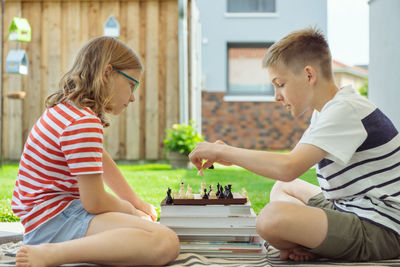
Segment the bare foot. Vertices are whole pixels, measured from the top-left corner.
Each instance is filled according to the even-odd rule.
[[[280,253],[280,259],[283,260],[287,260],[289,259],[295,261],[310,261],[315,259],[319,257],[318,256],[300,247],[296,247],[286,250],[281,250]]]
[[[281,251],[280,249],[280,260],[287,260],[289,258],[290,250],[286,250],[282,249]]]
[[[21,247],[16,256],[16,266],[19,267],[39,267],[52,266],[51,263],[51,254],[48,253],[47,248],[48,244],[42,244],[44,245],[26,246]]]

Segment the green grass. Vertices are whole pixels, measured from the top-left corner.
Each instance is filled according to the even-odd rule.
[[[275,181],[271,179],[265,178],[238,167],[230,167],[218,166],[213,170],[206,170],[203,177],[197,176],[197,170],[171,169],[169,164],[153,164],[131,165],[124,165],[120,164],[119,166],[127,180],[141,198],[146,201],[154,205],[159,213],[160,202],[165,198],[168,187],[171,187],[173,193],[178,193],[180,182],[185,182],[185,191],[188,184],[192,187],[194,193],[198,193],[200,189],[200,183],[204,181],[207,185],[214,184],[215,189],[218,182],[223,185],[232,184],[233,192],[241,192],[243,187],[246,188],[249,197],[255,212],[258,214],[265,204],[269,202],[269,193]],[[19,218],[14,217],[10,209],[10,202],[18,170],[18,166],[14,164],[8,164],[0,168],[0,221],[14,221]],[[313,168],[300,177],[308,182],[318,185],[314,169]]]

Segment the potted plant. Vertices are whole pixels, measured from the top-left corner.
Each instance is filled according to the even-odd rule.
[[[188,158],[189,153],[196,147],[197,143],[204,141],[204,137],[197,132],[194,121],[190,121],[189,124],[175,124],[170,128],[166,129],[166,137],[164,140],[164,149],[167,153],[167,156],[170,162],[172,168],[188,168],[189,159]]]

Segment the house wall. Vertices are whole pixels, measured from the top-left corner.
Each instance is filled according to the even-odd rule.
[[[269,17],[231,17],[226,15],[227,0],[199,0],[200,18],[202,25],[203,44],[202,49],[203,92],[202,97],[202,134],[210,141],[221,139],[232,145],[246,148],[280,150],[284,150],[293,148],[309,124],[310,113],[305,114],[298,122],[284,109],[270,97],[270,101],[266,101],[256,96],[254,102],[247,99],[227,100],[228,55],[227,44],[231,42],[252,43],[262,43],[266,45],[275,42],[294,30],[310,26],[318,26],[326,35],[327,31],[327,0],[313,0],[302,1],[282,0],[276,0],[276,6],[277,14]]]
[[[84,43],[93,37],[103,35],[104,23],[112,13],[120,23],[120,40],[126,43],[139,53],[143,61],[145,69],[135,103],[130,105],[126,111],[117,117],[111,117],[111,127],[105,129],[105,149],[116,159],[136,160],[141,159],[158,159],[164,157],[162,146],[166,128],[179,121],[179,86],[178,33],[178,0],[126,0],[122,1],[108,0],[68,0],[64,1],[50,0],[4,1],[3,60],[11,49],[21,48],[27,51],[29,62],[29,74],[25,76],[3,73],[2,88],[3,107],[2,112],[2,157],[6,159],[19,159],[25,141],[32,126],[43,112],[45,98],[51,92],[56,90],[59,78],[71,66],[75,54]],[[14,16],[20,15],[29,20],[32,30],[32,42],[19,44],[7,41],[9,24]],[[7,93],[23,90],[27,94],[24,100],[7,98]]]
[[[369,0],[370,20],[370,35],[369,90],[369,97],[393,122],[400,131],[400,112],[399,108],[400,92],[399,82],[400,72],[399,64],[400,60],[399,43],[400,45],[400,35],[398,34],[400,26],[400,1],[396,0]]]
[[[366,79],[359,76],[353,75],[349,73],[343,72],[334,72],[334,77],[336,84],[339,88],[344,86],[347,85],[351,85],[354,87],[352,88],[359,89],[364,84],[365,80]]]
[[[205,91],[227,92],[227,42],[250,42],[273,43],[280,39],[290,32],[294,30],[316,25],[326,34],[327,32],[327,0],[276,0],[277,15],[269,17],[230,17],[226,15],[227,0],[198,0],[197,2],[200,12],[200,20],[202,24],[203,45],[202,48],[202,70],[205,83]]]
[[[203,102],[202,117],[203,115],[202,134],[206,136],[209,142],[213,142],[217,140],[222,140],[228,144],[245,148],[264,150],[285,150],[294,148],[298,141],[309,124],[310,111],[297,120],[290,115],[287,110],[282,109],[279,103],[257,102],[228,102],[224,101],[225,92],[209,92],[203,91],[202,98]]]

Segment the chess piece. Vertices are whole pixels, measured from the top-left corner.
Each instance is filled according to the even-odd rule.
[[[189,185],[186,193],[186,199],[194,199],[194,196],[192,192],[192,188],[190,188]]]
[[[200,169],[197,174],[199,176],[204,176],[203,171],[204,170]]]
[[[209,197],[212,190],[212,185],[209,185],[209,190],[207,194]]]
[[[202,198],[203,199],[209,199],[208,195],[207,194],[206,188],[204,188],[204,192]]]
[[[242,196],[248,200],[248,196],[247,192],[245,188],[242,188]]]
[[[217,198],[216,194],[214,190],[214,186],[212,184],[211,187],[211,191],[209,193],[209,198],[212,199],[217,199]]]
[[[233,199],[233,195],[231,191],[231,184],[228,184],[228,187],[226,191],[225,190],[226,194],[225,195],[227,199]]]
[[[171,190],[172,189],[168,188],[167,193],[167,195],[165,199],[166,200],[166,204],[168,205],[172,205],[173,203],[173,198],[171,196]]]
[[[203,197],[205,187],[205,183],[203,182],[201,183],[200,196]]]
[[[186,197],[184,188],[184,184],[183,181],[180,185],[179,198],[181,199],[185,199]]]
[[[224,186],[220,185],[220,194],[218,196],[219,199],[224,199],[225,197],[223,187]]]
[[[218,182],[217,186],[217,190],[216,195],[218,198],[220,194],[220,185]]]

